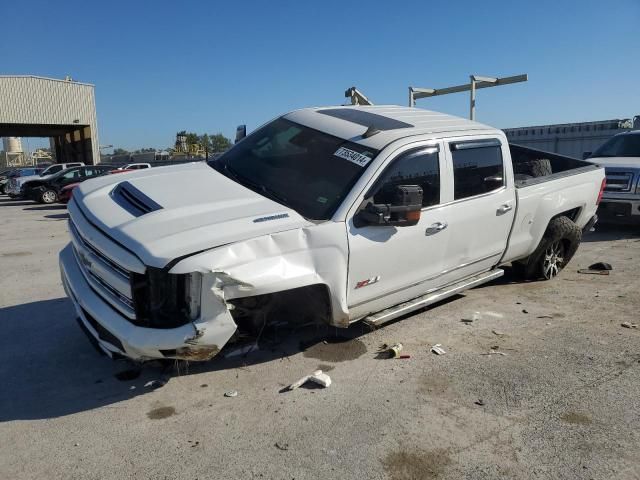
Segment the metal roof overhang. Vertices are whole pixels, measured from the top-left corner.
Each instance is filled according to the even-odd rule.
[[[52,137],[64,135],[78,130],[84,128],[89,125],[79,124],[64,124],[60,125],[54,124],[36,124],[0,123],[0,137],[7,137],[11,136],[20,137]]]

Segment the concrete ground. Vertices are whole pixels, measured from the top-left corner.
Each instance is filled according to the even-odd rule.
[[[115,375],[127,370],[127,365],[99,356],[76,324],[70,302],[64,296],[57,269],[57,253],[67,241],[66,208],[0,199],[0,479],[94,479],[115,478],[160,479],[260,478],[269,479],[361,478],[380,479],[640,479],[640,329],[622,328],[621,322],[640,322],[640,230],[606,230],[588,235],[573,261],[558,279],[550,282],[518,283],[510,276],[371,332],[358,325],[343,334],[345,338],[326,337],[327,331],[297,332],[281,343],[265,341],[261,351],[238,359],[216,359],[206,364],[145,367],[137,378],[119,380]],[[329,389],[307,388],[280,394],[282,387],[319,367],[328,372],[334,382]],[[402,342],[410,360],[377,359],[380,344]],[[607,261],[615,267],[610,276],[584,275],[576,272],[596,261]],[[441,343],[448,353],[441,356],[430,353],[430,345]],[[169,381],[157,390],[144,385],[155,378]],[[461,321],[477,312],[476,319],[470,324]],[[239,393],[234,399],[223,396],[232,389]]]

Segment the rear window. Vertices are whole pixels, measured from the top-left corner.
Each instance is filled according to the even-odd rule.
[[[503,165],[503,160],[499,141],[495,140],[483,141],[476,141],[455,143],[450,145],[454,172],[454,199],[456,200],[475,196],[501,188],[504,184]]]

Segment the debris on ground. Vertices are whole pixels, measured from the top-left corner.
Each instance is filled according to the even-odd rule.
[[[236,397],[238,396],[238,392],[234,390],[232,390],[224,393],[224,396],[230,398]]]
[[[146,383],[145,383],[144,387],[146,388],[157,389],[162,387],[167,383],[166,380],[159,379],[157,380],[152,380]]]
[[[388,351],[390,358],[398,358],[404,346],[400,343],[396,343],[388,348],[387,352]]]
[[[605,270],[587,269],[579,269],[577,272],[581,274],[605,275],[609,275],[610,274],[609,270]]]
[[[286,451],[290,448],[289,447],[288,443],[285,443],[277,442],[273,445],[280,450],[285,451]]]
[[[438,355],[442,355],[446,354],[446,351],[443,349],[441,344],[436,344],[431,347],[431,352]]]
[[[611,264],[604,262],[598,262],[593,264],[588,267],[591,270],[605,271],[609,271],[613,269],[612,268]]]
[[[381,345],[376,358],[382,359],[401,358],[400,352],[404,349],[402,344],[398,342],[392,345],[391,346],[385,343]]]
[[[253,343],[244,345],[226,353],[223,358],[231,358],[241,356],[245,356],[251,353],[259,350],[257,343]]]
[[[638,328],[638,324],[627,322],[622,322],[621,325],[622,327],[627,328]]]
[[[470,317],[463,318],[462,317],[461,322],[468,324],[469,324],[475,321],[482,319],[482,314],[481,316],[480,312],[474,312],[472,316]]]
[[[500,337],[506,336],[505,335],[505,333],[501,331],[497,330],[492,330],[492,333],[497,336]]]
[[[527,314],[529,313],[526,309],[522,309],[522,313]]]
[[[401,355],[397,358],[402,359],[410,359],[411,357],[410,355],[406,354],[402,355]]]
[[[474,403],[479,406],[484,406],[485,404],[485,402],[481,399],[479,399],[474,402]]]
[[[481,353],[481,355],[496,355],[507,356],[507,354],[503,352],[501,352],[497,350],[491,350],[485,353]]]
[[[309,381],[313,382],[325,388],[329,387],[331,384],[331,378],[327,374],[322,372],[322,370],[315,370],[311,375],[307,375],[290,385],[285,389],[288,391],[296,389],[303,385]]]
[[[536,318],[541,319],[553,319],[553,316],[551,315],[539,315],[541,316],[537,316]]]

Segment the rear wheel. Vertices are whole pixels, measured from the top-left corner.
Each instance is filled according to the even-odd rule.
[[[570,260],[576,252],[581,240],[581,229],[565,215],[551,220],[538,247],[530,256],[513,264],[514,270],[526,279],[534,280],[539,279],[549,280],[557,276]]]
[[[56,202],[58,197],[56,192],[54,190],[48,189],[41,193],[40,199],[41,203],[50,204]]]

